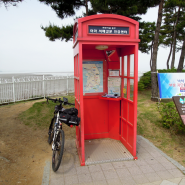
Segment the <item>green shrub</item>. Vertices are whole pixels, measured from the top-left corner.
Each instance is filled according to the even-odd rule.
[[[185,133],[185,126],[182,121],[177,111],[174,103],[173,102],[170,102],[166,103],[160,103],[159,107],[159,111],[162,118],[162,126],[169,129],[173,132],[177,134],[178,133],[183,133],[181,134]]]
[[[151,88],[151,71],[147,71],[149,72],[143,73],[143,74],[140,78],[139,82],[138,83],[138,90],[141,91]],[[178,70],[174,68],[172,69],[160,69],[159,68],[158,73],[176,73],[177,71]],[[185,72],[185,70],[182,70],[182,72]],[[157,79],[157,76],[156,77]]]
[[[143,83],[139,81],[138,84],[138,90],[140,91],[144,91],[145,89],[145,87]]]

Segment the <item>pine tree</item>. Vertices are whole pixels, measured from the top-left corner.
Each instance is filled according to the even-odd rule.
[[[61,19],[65,18],[69,16],[75,16],[75,10],[77,10],[82,6],[86,7],[86,12],[81,16],[91,15],[99,13],[110,13],[114,14],[123,15],[134,19],[138,21],[141,19],[138,15],[144,14],[146,13],[148,8],[151,7],[155,6],[158,4],[159,0],[152,0],[154,1],[146,0],[148,1],[138,0],[129,1],[123,0],[112,0],[106,1],[108,0],[83,0],[85,1],[79,0],[62,0],[58,1],[44,0],[40,0],[40,2],[42,2],[50,6],[57,14]],[[59,27],[53,24],[49,24],[51,25],[45,27],[43,26],[41,27],[45,32],[46,37],[48,37],[50,41],[54,41],[58,39],[67,41],[72,40],[73,32],[73,25],[71,25]],[[151,44],[152,46],[152,42],[154,35],[154,23],[150,23],[140,22],[140,37],[141,41],[139,47],[140,51],[143,52],[148,53],[148,51],[152,49]],[[91,9],[88,9],[88,5],[87,7],[88,2],[91,3]]]
[[[151,75],[151,81],[152,91],[152,95],[151,100],[154,101],[158,101],[158,91],[157,84],[156,71],[157,55],[158,50],[159,34],[162,21],[162,12],[163,8],[164,0],[161,0],[159,5],[158,14],[157,23],[155,33],[154,39],[153,52],[152,60]]]
[[[4,4],[5,7],[8,7],[9,5],[16,6],[17,4],[18,3],[24,1],[22,0],[0,0],[0,5],[3,4]]]

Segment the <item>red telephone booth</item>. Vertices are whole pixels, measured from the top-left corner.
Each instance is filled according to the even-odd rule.
[[[87,148],[85,144],[86,141],[90,142],[97,139],[97,143],[101,141],[104,138],[110,138],[117,141],[121,141],[122,145],[126,148],[131,155],[133,159],[137,159],[136,152],[137,122],[137,98],[138,76],[138,53],[139,33],[139,22],[123,16],[111,14],[100,14],[77,19],[75,22],[73,31],[74,53],[74,68],[75,100],[75,106],[78,110],[81,121],[80,125],[76,129],[76,143],[80,159],[81,165],[86,165],[86,159],[92,156],[85,156],[86,150]],[[87,155],[93,155],[93,150]],[[111,94],[114,97],[106,97]],[[101,97],[106,94],[109,94],[105,97]],[[99,150],[103,149],[102,146]]]

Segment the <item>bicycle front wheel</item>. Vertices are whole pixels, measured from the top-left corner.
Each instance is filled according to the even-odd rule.
[[[55,173],[58,169],[61,163],[63,155],[64,148],[64,144],[65,138],[64,131],[62,130],[60,130],[58,134],[56,142],[56,146],[54,150],[53,149],[52,162],[52,168]]]
[[[56,120],[56,116],[54,117],[53,118],[51,122],[50,128],[50,130],[51,128],[50,133],[48,137],[48,143],[51,144],[53,140],[54,132],[54,127]]]

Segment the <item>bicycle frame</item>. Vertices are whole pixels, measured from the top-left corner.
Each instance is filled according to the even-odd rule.
[[[59,132],[62,126],[62,124],[59,120],[59,112],[57,112],[57,117],[54,127],[54,134],[52,146],[52,150],[56,150],[56,140]]]

